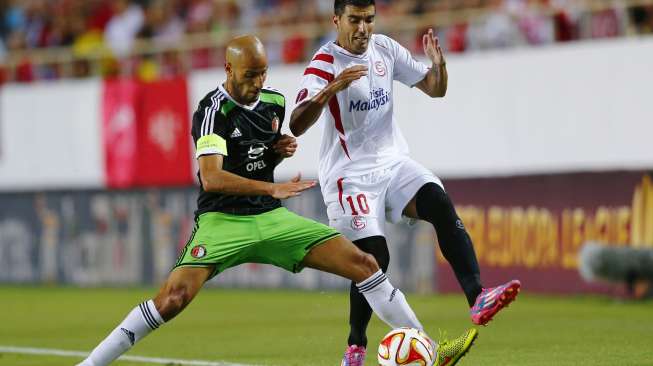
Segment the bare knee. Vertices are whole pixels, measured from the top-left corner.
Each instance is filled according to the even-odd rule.
[[[355,256],[354,262],[358,270],[357,273],[357,278],[352,279],[357,282],[361,282],[370,277],[375,273],[379,271],[380,268],[376,260],[373,255],[360,251],[358,251]]]
[[[163,319],[167,321],[173,318],[177,315],[189,304],[193,297],[188,287],[184,284],[166,284],[154,301],[156,307]]]

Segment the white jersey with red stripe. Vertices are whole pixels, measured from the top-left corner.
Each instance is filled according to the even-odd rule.
[[[336,76],[349,67],[360,65],[368,66],[368,75],[352,83],[350,87],[338,93],[329,103],[320,117],[324,129],[320,153],[319,180],[323,188],[335,183],[339,178],[364,175],[376,170],[389,168],[406,157],[408,153],[407,143],[394,120],[393,109],[393,81],[395,80],[412,87],[424,78],[428,70],[427,66],[413,58],[409,51],[388,36],[372,35],[367,51],[361,55],[352,54],[334,42],[330,42],[321,47],[305,71],[297,98],[297,104],[316,95]]]

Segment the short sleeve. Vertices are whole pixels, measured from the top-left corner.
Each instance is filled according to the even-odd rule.
[[[395,56],[394,71],[393,78],[398,81],[410,87],[412,87],[424,79],[429,69],[425,64],[415,59],[408,50],[397,42],[389,38],[387,38],[393,51]]]
[[[228,156],[227,145],[227,136],[226,131],[227,125],[226,120],[222,114],[216,106],[216,102],[211,105],[205,106],[201,105],[195,113],[193,119],[193,135],[196,151],[195,155],[198,160],[202,156],[207,155],[220,154],[218,155]]]
[[[334,79],[334,57],[327,53],[320,51],[315,56],[304,72],[303,76],[301,80],[298,94],[296,100],[296,104],[298,105],[305,100],[312,98],[326,87],[328,83]]]

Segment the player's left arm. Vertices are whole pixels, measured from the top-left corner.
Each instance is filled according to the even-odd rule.
[[[446,61],[441,48],[438,38],[434,36],[433,30],[429,29],[428,33],[423,36],[423,45],[425,54],[432,61],[432,66],[427,73],[423,80],[414,85],[432,98],[443,97],[446,95],[448,82],[448,75],[446,67]]]

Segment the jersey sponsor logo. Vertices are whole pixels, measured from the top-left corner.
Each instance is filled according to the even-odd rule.
[[[383,61],[378,61],[374,63],[374,69],[375,73],[379,76],[385,76],[387,71],[387,69]]]
[[[207,252],[205,246],[203,245],[196,245],[191,251],[191,255],[193,258],[200,259],[206,256]]]
[[[237,128],[235,128],[235,129],[230,136],[231,138],[235,138],[242,137],[242,135],[241,131]]]
[[[265,144],[261,143],[257,143],[255,144],[250,146],[248,151],[248,155],[249,159],[255,160],[261,158],[264,154],[265,152],[268,148]]]
[[[296,100],[296,104],[298,104],[307,98],[308,94],[308,90],[305,88],[298,93]]]
[[[356,231],[358,231],[362,230],[366,227],[367,221],[366,223],[366,218],[362,216],[354,216],[351,221],[351,228]]]
[[[263,156],[265,152],[268,148],[264,143],[255,143],[249,147],[248,154],[248,158],[252,160],[256,160],[257,161],[249,162],[246,166],[247,172],[251,172],[267,168],[266,163],[262,160],[260,160]]]
[[[275,114],[272,120],[272,130],[275,134],[278,131],[279,127],[280,121],[279,117]]]
[[[370,91],[370,99],[365,101],[364,100],[350,101],[349,112],[357,111],[358,112],[363,111],[378,110],[390,102],[390,93],[382,88],[377,88]]]
[[[265,169],[267,166],[263,160],[259,160],[257,161],[248,163],[246,166],[246,168],[248,172],[253,172],[253,171]]]

